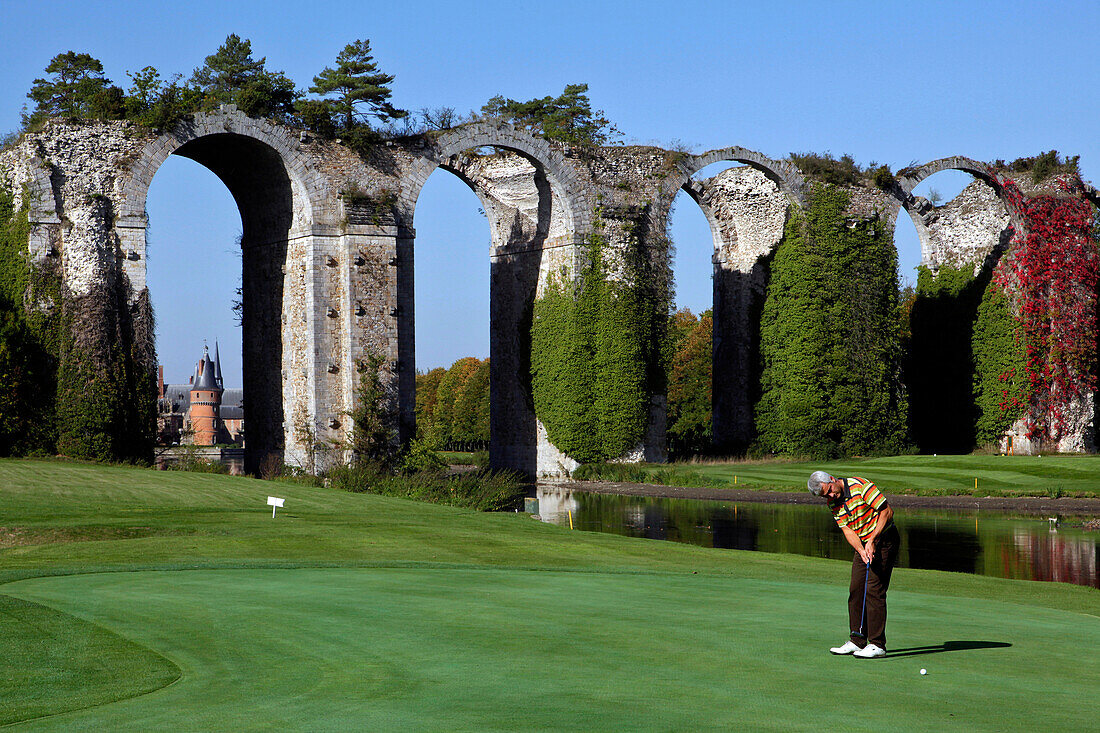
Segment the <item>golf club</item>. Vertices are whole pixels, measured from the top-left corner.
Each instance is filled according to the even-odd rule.
[[[853,632],[853,636],[858,636],[864,638],[868,638],[864,630],[866,613],[866,603],[868,579],[869,573],[870,561],[867,560],[865,570],[865,584],[861,614],[861,620],[860,627],[858,632]]]

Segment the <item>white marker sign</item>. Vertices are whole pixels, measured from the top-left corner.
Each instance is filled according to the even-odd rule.
[[[273,507],[272,512],[272,517],[275,518],[277,509],[284,506],[284,499],[270,496],[267,499],[267,503]]]

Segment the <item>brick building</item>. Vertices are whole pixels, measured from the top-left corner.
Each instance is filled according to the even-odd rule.
[[[243,389],[224,389],[217,342],[214,357],[210,356],[208,347],[204,346],[204,351],[188,384],[165,384],[163,380],[163,366],[158,367],[158,445],[190,444],[199,445],[244,445]]]

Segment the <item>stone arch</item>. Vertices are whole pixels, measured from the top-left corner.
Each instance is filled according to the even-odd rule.
[[[28,161],[27,172],[29,178],[27,182],[28,198],[28,219],[31,224],[60,224],[60,219],[57,212],[57,204],[51,183],[49,169],[45,162],[36,157]]]
[[[511,468],[534,476],[552,448],[547,441],[541,440],[527,381],[529,353],[528,335],[530,312],[543,274],[561,261],[572,262],[574,247],[590,230],[594,203],[585,182],[557,146],[507,123],[481,122],[446,131],[424,146],[414,149],[402,177],[397,204],[398,221],[403,224],[398,257],[398,280],[412,281],[408,275],[402,275],[414,260],[414,212],[421,191],[432,172],[441,168],[461,179],[478,197],[489,220],[491,233],[489,310],[490,354],[490,460],[493,466]],[[469,160],[462,153],[488,146],[517,155],[533,168],[521,166],[519,200],[495,190],[492,175],[492,158]],[[411,319],[403,325],[400,348],[405,355],[415,355],[415,322]],[[411,313],[414,305],[412,289],[398,288],[399,313]],[[416,385],[403,386],[402,403],[411,404]]]
[[[699,206],[710,226],[712,241],[713,332],[712,338],[712,434],[716,445],[733,453],[746,449],[752,433],[751,375],[757,355],[754,330],[746,324],[759,306],[766,284],[767,260],[781,239],[789,205],[802,207],[804,180],[800,171],[788,162],[771,160],[753,151],[734,147],[713,151],[682,160],[677,165],[680,174],[668,183],[664,194],[670,203],[680,189]],[[742,163],[768,180],[785,200],[776,213],[777,219],[766,218],[779,226],[763,228],[742,242],[736,226],[723,225],[722,212],[716,209],[708,186],[690,177],[700,170],[718,161]]]
[[[670,201],[678,189],[685,189],[691,194],[690,188],[686,188],[694,174],[709,165],[719,162],[741,163],[752,167],[763,173],[767,178],[775,183],[792,204],[801,207],[804,203],[805,179],[795,165],[789,161],[777,161],[757,152],[737,146],[733,146],[706,152],[696,156],[687,156],[676,163],[678,175],[671,176],[664,189]]]
[[[922,261],[927,261],[931,250],[930,238],[922,216],[925,210],[912,191],[924,180],[937,173],[947,170],[956,170],[968,173],[989,186],[1004,205],[1008,213],[1011,225],[1018,231],[1024,231],[1023,218],[1012,198],[1006,194],[1003,184],[988,165],[963,156],[951,156],[901,170],[896,176],[897,184],[891,191],[898,205],[890,213],[888,225],[896,226],[896,218],[902,208],[909,215],[917,232],[921,247]]]
[[[130,174],[124,183],[119,215],[122,220],[143,219],[145,215],[145,202],[149,187],[157,171],[170,154],[178,154],[194,158],[181,148],[206,138],[237,138],[250,140],[272,151],[284,167],[292,186],[296,211],[295,226],[304,226],[325,219],[321,199],[316,193],[324,190],[325,185],[322,176],[309,163],[289,129],[266,119],[251,118],[240,112],[232,105],[225,105],[217,112],[195,115],[192,119],[181,121],[174,127],[146,145],[130,168]],[[201,160],[196,161],[208,167],[224,181],[231,172],[224,170],[220,172]]]
[[[296,132],[269,120],[250,118],[228,104],[215,113],[194,115],[143,145],[120,183],[121,193],[115,230],[127,256],[124,265],[135,296],[145,289],[147,215],[144,207],[153,177],[170,154],[189,158],[211,170],[226,186],[236,202],[242,221],[243,378],[247,413],[246,469],[255,473],[270,454],[303,465],[304,446],[316,441],[293,437],[300,423],[308,435],[316,408],[315,339],[308,327],[317,306],[308,286],[319,241],[318,225],[330,224],[333,217],[323,205],[327,184],[299,147]]]
[[[581,236],[590,230],[593,202],[589,200],[587,189],[563,154],[549,142],[507,123],[480,122],[448,130],[443,133],[429,146],[419,151],[402,183],[402,189],[399,195],[399,210],[410,222],[420,191],[435,168],[442,167],[457,174],[457,157],[465,151],[485,147],[497,147],[513,152],[527,159],[545,176],[557,202],[561,203],[561,210],[552,213],[564,217],[568,230]]]
[[[48,256],[56,245],[61,221],[58,212],[58,204],[51,182],[49,166],[37,156],[28,160],[26,187],[27,194],[25,203],[28,209],[28,221],[31,227],[28,239],[28,253],[33,261],[40,263]]]
[[[702,185],[689,178],[689,180],[683,184],[681,188],[699,207],[707,221],[711,231],[714,248],[718,249],[725,238],[712,208],[705,200],[705,190]],[[729,241],[730,247],[736,244]]]

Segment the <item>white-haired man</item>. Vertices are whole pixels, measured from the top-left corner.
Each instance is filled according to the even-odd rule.
[[[823,471],[815,471],[807,482],[810,494],[823,497],[837,524],[854,550],[849,597],[850,640],[841,646],[829,649],[835,655],[851,654],[858,658],[875,658],[886,655],[886,639],[885,630],[887,613],[886,596],[893,568],[897,560],[901,537],[893,522],[893,512],[885,497],[873,483],[861,477],[838,479]]]

